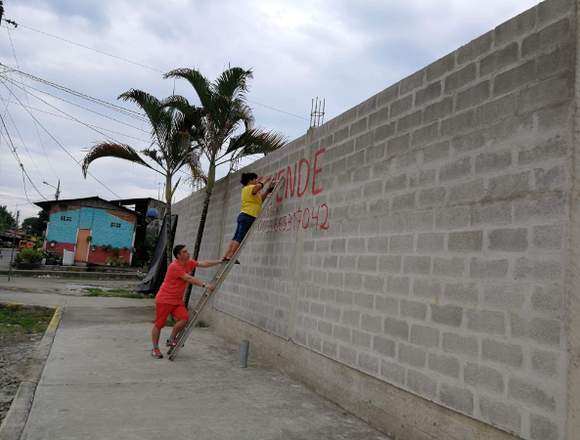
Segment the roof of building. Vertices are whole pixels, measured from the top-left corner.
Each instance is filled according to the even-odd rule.
[[[93,196],[91,197],[80,198],[70,199],[64,199],[54,200],[35,202],[35,204],[45,210],[50,208],[52,206],[60,204],[68,204],[76,202],[81,204],[85,202],[95,201],[105,203],[112,206],[112,208],[122,210],[128,212],[137,216],[136,212],[118,204],[113,201],[108,201],[97,196]]]

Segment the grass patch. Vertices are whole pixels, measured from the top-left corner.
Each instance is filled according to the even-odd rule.
[[[116,288],[112,289],[90,288],[84,288],[83,290],[87,293],[83,296],[98,297],[118,297],[123,298],[142,299],[147,297],[141,294],[130,291],[131,290]]]
[[[13,305],[0,304],[0,333],[26,333],[28,334],[44,332],[50,321],[54,313],[53,309],[41,307]]]

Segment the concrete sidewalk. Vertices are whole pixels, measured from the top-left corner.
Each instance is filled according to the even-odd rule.
[[[248,369],[239,369],[236,347],[228,346],[208,329],[197,329],[175,362],[152,359],[149,354],[149,335],[153,311],[150,302],[119,300],[107,298],[69,298],[52,349],[36,393],[32,409],[22,437],[27,440],[48,439],[70,440],[75,439],[192,439],[201,440],[332,439],[387,439],[360,420],[349,415],[299,384],[275,372],[262,369],[252,363]],[[10,294],[2,293],[0,300],[7,300]],[[47,301],[49,295],[37,295]]]

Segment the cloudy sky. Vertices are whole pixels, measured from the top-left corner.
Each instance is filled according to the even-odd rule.
[[[484,7],[462,0],[250,0],[246,1],[156,0],[4,0],[5,16],[21,24],[17,29],[8,28],[4,22],[0,28],[0,62],[99,99],[114,102],[120,93],[130,88],[140,88],[161,97],[177,92],[193,100],[193,94],[186,85],[162,79],[160,73],[177,67],[195,67],[212,79],[230,64],[254,69],[254,78],[249,98],[259,126],[279,130],[290,140],[301,135],[307,129],[311,98],[318,95],[327,99],[327,120],[535,4],[536,0],[487,0]],[[82,159],[84,149],[108,137],[141,148],[147,145],[148,133],[142,121],[26,78],[14,72],[1,74],[13,82],[0,85],[0,107],[20,159],[39,191],[47,198],[53,199],[54,190],[41,182],[54,184],[61,179],[61,198],[100,196],[107,199],[116,198],[109,189],[121,197],[157,197],[160,178],[153,173],[122,161],[103,159],[94,162],[91,171],[109,190],[92,178],[83,179],[78,165],[20,105],[18,99],[77,161]],[[0,140],[0,203],[12,211],[19,209],[23,217],[35,214],[39,209],[27,202],[21,171],[3,136]],[[42,199],[30,182],[26,182],[26,191],[31,202]],[[191,189],[183,184],[176,197],[184,198]],[[97,49],[92,51],[62,40]],[[77,121],[97,127],[100,133]]]

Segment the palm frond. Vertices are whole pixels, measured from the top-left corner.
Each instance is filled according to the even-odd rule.
[[[285,145],[286,141],[282,135],[273,131],[267,131],[253,128],[253,129],[247,130],[237,136],[231,138],[226,154],[238,151],[239,157],[247,156],[257,154],[263,154],[265,155],[280,148]]]
[[[154,96],[141,90],[135,89],[131,89],[119,95],[118,99],[132,102],[139,106],[145,113],[151,125],[153,132],[157,138],[158,142],[162,143],[164,138],[167,134],[166,132],[168,123],[166,112],[164,112],[164,107],[161,101]]]
[[[180,78],[189,82],[194,89],[200,100],[202,107],[209,109],[212,107],[212,94],[209,81],[196,69],[186,68],[181,68],[179,69],[175,69],[165,74],[163,78]]]
[[[248,90],[248,82],[253,76],[252,71],[237,67],[233,67],[224,71],[215,81],[212,85],[212,89],[214,93],[231,101],[238,99],[245,100],[245,94]]]
[[[133,148],[128,145],[116,143],[105,142],[93,146],[89,152],[84,157],[82,165],[82,171],[85,178],[87,174],[89,165],[96,159],[104,157],[113,157],[122,159],[145,166],[156,171],[158,171],[145,162]]]

